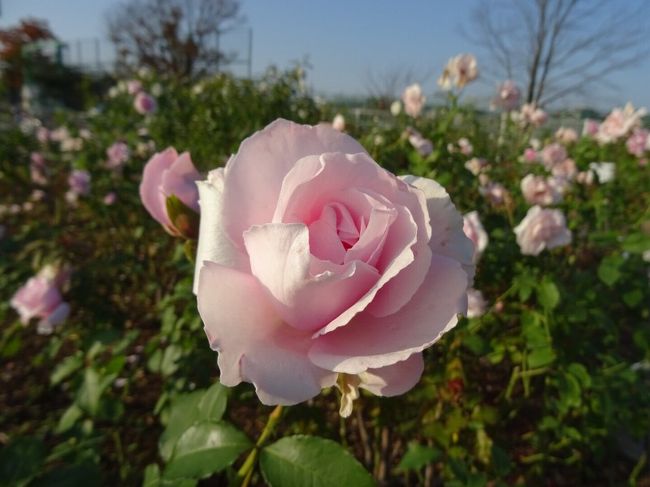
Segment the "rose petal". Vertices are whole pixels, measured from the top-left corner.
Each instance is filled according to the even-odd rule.
[[[219,351],[218,363],[221,371],[221,383],[231,387],[242,381],[252,382],[261,401],[265,404],[294,404],[310,399],[319,393],[322,388],[333,385],[337,375],[313,365],[307,358],[307,351],[311,340],[309,336],[287,325],[279,318],[262,287],[253,276],[208,261],[201,270],[199,289],[197,299],[199,312],[204,322],[207,336],[213,349]]]
[[[173,163],[178,158],[178,154],[174,148],[170,147],[164,151],[154,155],[144,167],[142,180],[139,190],[141,199],[148,212],[160,223],[164,226],[170,226],[171,223],[167,215],[164,196],[161,192],[163,174]]]
[[[309,352],[309,357],[316,365],[337,372],[358,374],[368,369],[384,367],[405,360],[414,353],[421,351],[431,345],[446,331],[455,326],[458,314],[463,312],[467,305],[467,275],[459,263],[447,257],[437,255],[433,255],[426,279],[407,306],[393,315],[377,318],[368,313],[360,313],[346,326],[317,338]]]
[[[354,153],[365,152],[362,146],[353,139],[325,124],[310,127],[279,119],[242,142],[238,153],[229,160],[226,167],[226,176],[227,182],[224,194],[224,203],[225,227],[231,237],[238,245],[242,243],[242,233],[253,225],[271,222],[276,206],[284,178],[298,160],[307,156],[321,154],[327,151],[338,151],[346,153]]]
[[[201,181],[197,182],[201,212],[199,237],[195,265],[193,292],[197,293],[199,281],[199,272],[205,261],[209,261],[226,266],[245,271],[249,269],[248,260],[227,236],[223,228],[223,206],[224,172],[223,168],[219,168],[210,172],[207,181]]]
[[[309,248],[309,232],[307,226],[300,224],[272,224],[253,227],[244,234],[245,245],[250,258],[252,275],[256,276],[273,297],[276,308],[286,322],[297,329],[314,331],[322,327],[352,306],[378,279],[379,275],[374,268],[360,261],[354,261],[339,267],[338,272],[332,272],[333,266],[328,271],[313,276],[311,272],[313,258]]]
[[[162,188],[165,196],[175,195],[187,206],[198,212],[199,211],[198,196],[197,188],[195,182],[201,178],[199,173],[194,166],[191,160],[189,152],[183,152],[178,157],[167,170],[163,172],[162,179]]]
[[[373,369],[369,369],[359,375],[361,381],[359,386],[367,390],[376,395],[389,397],[403,394],[415,386],[419,381],[424,369],[424,363],[422,353],[415,353],[405,360],[385,367]]]
[[[467,273],[470,285],[473,279],[475,268],[473,260],[474,252],[474,246],[472,242],[465,234],[463,230],[463,217],[453,204],[449,195],[441,185],[430,179],[408,175],[400,177],[405,182],[421,190],[426,198],[426,204],[432,230],[432,234],[429,244],[433,253],[450,257],[460,262]]]

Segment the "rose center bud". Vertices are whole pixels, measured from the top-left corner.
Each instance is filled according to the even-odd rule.
[[[361,261],[376,268],[380,266],[379,258],[391,225],[396,218],[397,214],[396,210],[380,200],[379,196],[356,190],[351,190],[332,197],[332,201],[325,204],[316,218],[311,221],[305,221],[309,229],[310,248],[312,255],[320,259],[341,265],[357,260]]]

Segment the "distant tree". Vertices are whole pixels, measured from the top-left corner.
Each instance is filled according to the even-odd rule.
[[[399,99],[404,89],[410,84],[425,77],[416,75],[413,69],[406,69],[399,67],[393,67],[380,71],[367,70],[365,78],[365,86],[371,102],[379,109],[385,109],[389,107],[394,100]]]
[[[492,62],[483,62],[484,72],[500,79],[515,79],[525,87],[524,96],[528,103],[545,104],[555,102],[570,95],[585,94],[597,84],[609,84],[611,75],[624,68],[644,61],[650,49],[649,35],[650,29],[649,1],[643,0],[480,0],[471,17],[470,30],[465,29],[466,36],[486,51]]]
[[[48,26],[47,21],[31,18],[22,20],[17,26],[0,30],[0,60],[3,64],[2,69],[2,78],[9,91],[11,97],[15,102],[19,94],[23,84],[26,64],[26,58],[23,51],[26,46],[38,41],[49,40],[54,40],[55,38]]]
[[[143,66],[181,78],[198,76],[217,71],[219,65],[227,59],[219,46],[219,37],[225,32],[239,24],[242,19],[238,0],[130,0],[114,7],[107,17],[109,35],[116,48],[118,59],[118,69],[133,70]]]

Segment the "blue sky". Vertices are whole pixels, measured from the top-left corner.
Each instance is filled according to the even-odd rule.
[[[269,63],[284,67],[307,56],[312,67],[307,80],[317,94],[365,94],[369,71],[378,74],[399,69],[410,70],[415,74],[413,81],[421,81],[427,93],[435,92],[435,81],[447,59],[460,52],[471,52],[477,49],[459,32],[462,26],[468,27],[468,15],[477,0],[398,0],[242,0],[242,9],[248,26],[253,29],[253,73],[261,73]],[[119,0],[2,0],[1,27],[15,24],[19,19],[30,16],[48,19],[53,32],[64,40],[106,38],[104,15]],[[645,58],[636,65],[612,77],[619,88],[606,96],[601,92],[593,93],[593,104],[601,107],[624,103],[629,100],[638,105],[650,107],[650,62]],[[494,83],[484,80],[468,88],[466,96],[484,102],[494,89]],[[244,32],[237,32],[225,40],[225,46],[246,47]],[[479,56],[479,70],[482,61]]]

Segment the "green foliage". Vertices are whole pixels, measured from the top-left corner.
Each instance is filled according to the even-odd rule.
[[[343,485],[368,486],[375,485],[373,479],[355,459],[340,445],[335,442],[320,438],[300,435],[283,438],[264,448],[260,455],[260,466],[266,482],[272,487],[276,486],[297,487],[308,485],[319,487],[331,487]]]

